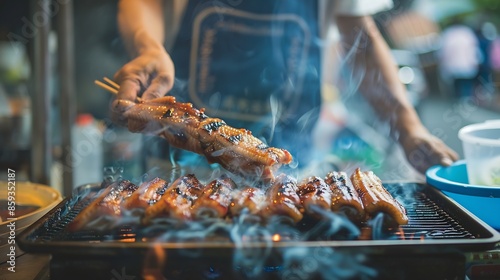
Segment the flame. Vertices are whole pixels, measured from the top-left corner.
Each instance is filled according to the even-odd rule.
[[[128,243],[132,243],[137,242],[136,235],[135,233],[129,233],[125,234],[121,234],[122,237],[125,237],[121,239],[120,238],[119,242]]]
[[[146,255],[145,258],[143,270],[143,279],[148,280],[152,280],[165,279],[163,275],[163,268],[167,258],[166,252],[159,243],[154,243],[151,248]]]
[[[405,240],[405,235],[404,231],[402,227],[399,227],[399,228],[396,234],[400,235],[401,239],[404,240]]]
[[[279,242],[281,240],[281,236],[278,234],[274,234],[272,237],[272,241],[277,242]]]

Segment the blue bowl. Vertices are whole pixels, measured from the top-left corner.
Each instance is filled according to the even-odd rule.
[[[496,230],[500,230],[500,187],[485,186],[473,185],[469,184],[467,174],[465,161],[462,160],[455,163],[451,166],[447,167],[439,166],[434,166],[427,170],[426,175],[426,179],[428,184],[442,191],[444,194],[453,199]]]

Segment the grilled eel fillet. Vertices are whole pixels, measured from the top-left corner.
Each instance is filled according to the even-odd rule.
[[[236,186],[235,182],[231,179],[227,177],[219,178],[212,181],[204,187],[201,194],[194,204],[193,208],[193,212],[195,216],[199,217],[208,215],[214,217],[222,218],[226,216],[229,210],[230,205],[232,197],[232,193]]]
[[[300,199],[297,193],[298,188],[296,179],[290,176],[281,173],[275,180],[267,191],[268,206],[261,212],[261,216],[266,217],[277,215],[281,215],[289,217],[295,222],[300,221],[303,217],[303,215],[299,209],[300,205]]]
[[[136,191],[138,187],[129,181],[125,180],[123,181],[115,182],[104,189],[102,193],[98,196],[85,208],[78,214],[72,222],[68,224],[68,231],[76,231],[82,229],[89,223],[100,216],[106,215],[121,216],[122,203]]]
[[[232,201],[230,205],[230,213],[233,217],[241,214],[244,209],[248,209],[248,214],[259,215],[268,205],[268,201],[266,197],[266,193],[261,189],[247,186],[240,190],[233,192],[233,196]]]
[[[313,204],[323,209],[330,210],[332,202],[332,193],[329,186],[325,182],[322,178],[315,176],[311,176],[304,179],[299,185],[298,190],[298,194],[300,198],[303,207],[303,211],[310,213],[314,213],[314,209],[310,208]]]
[[[146,208],[142,222],[148,224],[153,218],[160,217],[171,217],[186,220],[192,219],[193,217],[191,208],[196,199],[202,194],[203,186],[193,174],[188,174],[177,179],[167,188],[164,195],[154,204]]]
[[[162,197],[166,190],[168,186],[168,182],[158,177],[157,177],[149,181],[143,182],[133,194],[124,202],[122,208],[130,210],[136,208],[140,208],[144,209],[154,204]]]
[[[362,172],[358,167],[351,176],[352,182],[360,197],[367,215],[374,216],[381,211],[389,215],[395,223],[400,225],[409,223],[405,208],[395,199],[392,196],[384,187],[380,179],[371,171]]]
[[[245,129],[237,129],[229,126],[221,119],[209,117],[204,113],[204,109],[199,110],[193,107],[191,103],[178,103],[172,95],[137,103],[126,100],[115,100],[112,106],[115,121],[127,126],[131,132],[152,133],[165,138],[172,146],[194,152],[205,156],[210,163],[218,163],[229,171],[244,177],[261,178],[268,181],[273,179],[273,174],[279,167],[292,161],[292,156],[288,151],[280,148],[269,147],[257,138],[253,136],[251,132]]]
[[[298,185],[296,179],[284,174],[277,176],[266,191],[260,188],[248,187],[238,190],[234,181],[227,177],[217,178],[204,187],[192,173],[176,179],[171,185],[159,178],[143,183],[138,187],[127,180],[116,182],[103,189],[87,207],[83,209],[80,213],[68,227],[70,231],[79,230],[99,216],[108,215],[119,217],[126,210],[137,208],[145,209],[141,223],[147,224],[155,217],[169,217],[185,220],[204,217],[209,213],[213,217],[239,216],[246,207],[249,213],[265,219],[275,215],[286,216],[295,222],[299,222],[303,218],[303,214],[314,214],[315,210],[310,207],[316,205],[320,208],[343,212],[353,221],[360,222],[381,212],[387,213],[395,223],[404,224],[408,222],[405,209],[387,191],[383,186],[379,178],[371,172],[361,172],[358,168],[349,179],[345,172],[331,172],[323,179],[313,176],[305,179]]]
[[[361,200],[348,175],[344,172],[333,171],[328,173],[325,179],[325,183],[330,187],[332,193],[332,197],[331,210],[334,212],[338,212],[343,214],[351,220],[357,222],[362,222],[365,218],[365,211]]]

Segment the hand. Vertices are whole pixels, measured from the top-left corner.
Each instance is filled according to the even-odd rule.
[[[436,165],[448,166],[458,159],[458,154],[446,145],[446,144],[426,130],[420,130],[417,132],[412,132],[405,135],[401,135],[399,141],[403,148],[410,164],[423,175],[429,167]]]
[[[123,66],[115,75],[115,81],[121,86],[117,98],[135,101],[138,96],[145,100],[152,99],[164,96],[172,87],[174,82],[175,72],[174,64],[165,49],[161,48],[153,48],[145,51],[128,63]]]

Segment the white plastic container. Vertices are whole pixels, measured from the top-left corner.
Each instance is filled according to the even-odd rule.
[[[77,187],[86,184],[100,182],[103,180],[103,133],[96,122],[92,115],[88,114],[82,114],[77,116],[76,122],[72,130],[72,159],[73,181],[73,187]]]
[[[500,120],[492,120],[482,123],[474,124],[463,127],[459,132],[458,136],[461,140],[463,145],[464,155],[466,162],[469,184],[483,186],[500,186]]]

